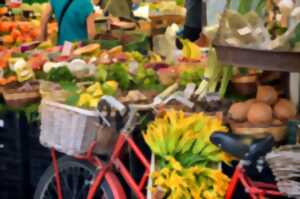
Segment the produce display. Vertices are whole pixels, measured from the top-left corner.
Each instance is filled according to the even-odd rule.
[[[258,49],[285,51],[298,51],[299,33],[299,25],[300,19],[299,14],[300,7],[297,7],[296,2],[292,0],[284,0],[272,1],[274,0],[266,1],[263,0],[259,1],[240,1],[239,11],[231,10],[226,10],[223,15],[219,25],[207,28],[205,32],[208,37],[209,38],[220,44],[239,47]]]
[[[281,124],[289,119],[293,119],[296,115],[296,107],[293,103],[286,99],[280,98],[277,92],[273,87],[269,86],[259,86],[258,88],[257,95],[255,99],[251,99],[244,102],[234,103],[230,108],[228,114],[231,119],[237,122],[248,122],[255,126],[259,126],[263,125],[267,126],[272,124]]]
[[[17,46],[25,43],[29,43],[37,40],[40,32],[40,20],[36,19],[28,20],[12,20],[8,18],[9,19],[2,19],[0,22],[0,41],[6,46]],[[49,39],[53,39],[54,41],[57,30],[57,25],[55,22],[51,22],[48,26],[48,31]]]
[[[210,135],[216,131],[227,131],[226,127],[222,125],[222,121],[215,117],[207,116],[201,112],[186,116],[184,112],[171,110],[167,112],[161,117],[156,118],[148,127],[144,135],[145,140],[154,154],[157,156],[157,171],[153,175],[153,184],[155,193],[155,188],[163,192],[164,198],[224,198],[227,187],[230,179],[217,169],[219,164],[223,161],[229,163],[231,159],[227,155],[209,141]]]
[[[224,199],[231,179],[221,171],[220,165],[224,163],[230,166],[236,157],[232,157],[210,142],[210,136],[217,131],[229,134],[246,135],[253,138],[263,138],[271,134],[277,144],[285,143],[287,135],[288,122],[297,118],[297,106],[288,97],[289,95],[281,81],[283,76],[280,72],[264,71],[257,69],[247,69],[231,65],[225,65],[218,58],[218,51],[210,44],[214,43],[223,45],[254,49],[297,51],[299,46],[300,9],[293,0],[256,1],[240,0],[238,10],[228,9],[223,13],[219,24],[212,27],[206,27],[204,33],[209,41],[203,38],[196,42],[192,42],[186,39],[179,39],[183,46],[182,50],[174,49],[175,57],[171,60],[151,50],[150,40],[138,26],[134,31],[119,30],[98,34],[95,40],[84,41],[71,43],[67,42],[61,46],[56,46],[57,23],[52,21],[48,26],[48,41],[38,42],[40,20],[45,4],[24,4],[16,9],[0,8],[0,93],[3,98],[2,106],[10,110],[36,111],[42,99],[71,106],[77,110],[96,112],[100,99],[104,96],[112,96],[125,105],[136,104],[148,104],[156,100],[156,96],[167,88],[174,85],[178,89],[171,94],[172,99],[166,104],[159,104],[159,110],[155,108],[155,118],[148,123],[143,133],[143,138],[154,156],[154,169],[149,177],[152,182],[150,191],[154,199],[190,199]],[[140,7],[147,6],[151,15],[185,15],[185,10],[181,6],[184,1],[143,3]],[[115,18],[119,25],[123,22]],[[203,43],[208,44],[204,48]]]

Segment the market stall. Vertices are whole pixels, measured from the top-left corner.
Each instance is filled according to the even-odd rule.
[[[53,17],[48,25],[48,40],[38,42],[40,19],[46,4],[30,4],[24,3],[17,7],[0,7],[0,76],[1,110],[0,158],[4,166],[0,168],[0,174],[4,180],[0,184],[0,198],[90,198],[148,198],[159,199],[166,198],[225,199],[236,198],[232,195],[239,191],[247,193],[251,198],[294,197],[299,197],[297,174],[298,162],[295,154],[298,148],[298,98],[293,89],[299,89],[299,81],[291,80],[290,72],[299,72],[299,9],[293,0],[269,1],[228,1],[218,24],[206,27],[201,38],[195,42],[184,39],[179,39],[183,49],[176,49],[176,37],[184,22],[185,10],[180,2],[167,1],[140,3],[134,14],[145,19],[132,20],[103,15],[103,10],[97,10],[96,25],[97,33],[94,39],[57,45],[57,23]],[[282,164],[285,160],[294,163],[294,168],[283,168]],[[275,177],[272,183],[261,180],[258,176]],[[224,168],[235,166],[233,175],[228,174]],[[265,160],[265,155],[274,174],[266,174],[269,167]],[[248,173],[254,169],[258,174],[254,177]],[[241,190],[236,186],[239,181],[244,185]]]

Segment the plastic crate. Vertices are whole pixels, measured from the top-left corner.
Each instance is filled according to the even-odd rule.
[[[0,199],[23,199],[30,198],[27,191],[29,186],[28,173],[28,156],[27,151],[26,120],[24,115],[22,114],[10,112],[6,112],[0,114],[0,155],[0,174],[1,178],[0,185]]]
[[[0,113],[0,138],[7,137],[12,137],[14,138],[18,132],[16,131],[19,126],[21,125],[20,122],[20,118],[19,114],[13,112],[7,111],[9,112]]]
[[[1,176],[1,180],[7,180],[22,181],[25,177],[24,172],[25,174],[26,167],[23,166],[23,161],[21,160],[16,160],[12,158],[3,158],[5,157],[1,158],[0,172]]]
[[[0,157],[9,157],[15,159],[21,158],[22,154],[21,152],[23,148],[22,147],[22,143],[15,139],[7,138],[1,138],[0,141]]]
[[[28,130],[29,142],[29,175],[31,190],[33,194],[36,186],[39,181],[39,180],[42,175],[49,166],[51,163],[51,157],[50,150],[47,148],[41,145],[39,141],[40,131],[40,122],[35,122],[28,124],[29,126]]]
[[[26,184],[25,184],[22,182],[10,180],[2,180],[2,182],[0,182],[0,198],[3,199],[29,199],[34,198],[30,196],[27,191],[25,192],[27,189]]]

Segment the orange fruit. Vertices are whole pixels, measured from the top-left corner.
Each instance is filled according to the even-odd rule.
[[[33,29],[30,34],[33,39],[36,39],[39,35],[39,29]]]
[[[2,40],[4,44],[12,44],[14,42],[14,38],[10,35],[6,35],[2,37]]]
[[[0,32],[1,32],[5,33],[10,32],[10,31],[12,27],[12,23],[7,21],[4,21],[0,22]]]
[[[8,8],[6,7],[0,7],[0,15],[3,15],[7,13],[8,12]]]
[[[11,36],[15,39],[17,39],[20,35],[21,37],[21,32],[17,29],[15,29],[11,32]]]

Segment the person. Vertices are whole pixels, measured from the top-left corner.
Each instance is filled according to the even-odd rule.
[[[186,20],[184,25],[183,34],[183,38],[188,39],[191,41],[196,41],[200,36],[200,34],[202,30],[202,26],[204,25],[202,20],[203,16],[202,9],[202,0],[186,0],[185,2],[185,6],[187,11],[186,16]]]
[[[134,0],[102,0],[100,3],[102,8],[108,7],[106,8],[108,8],[107,12],[108,10],[109,15],[111,15],[115,17],[129,19],[133,18],[132,17],[132,3],[136,1]]]
[[[41,23],[41,27],[40,40],[43,41],[47,39],[47,25],[53,13],[58,24],[58,39],[57,43],[60,45],[63,45],[65,41],[75,42],[76,41],[82,41],[94,38],[96,34],[95,21],[94,9],[93,4],[90,0],[50,0],[50,3],[48,3],[44,12],[42,16]]]

